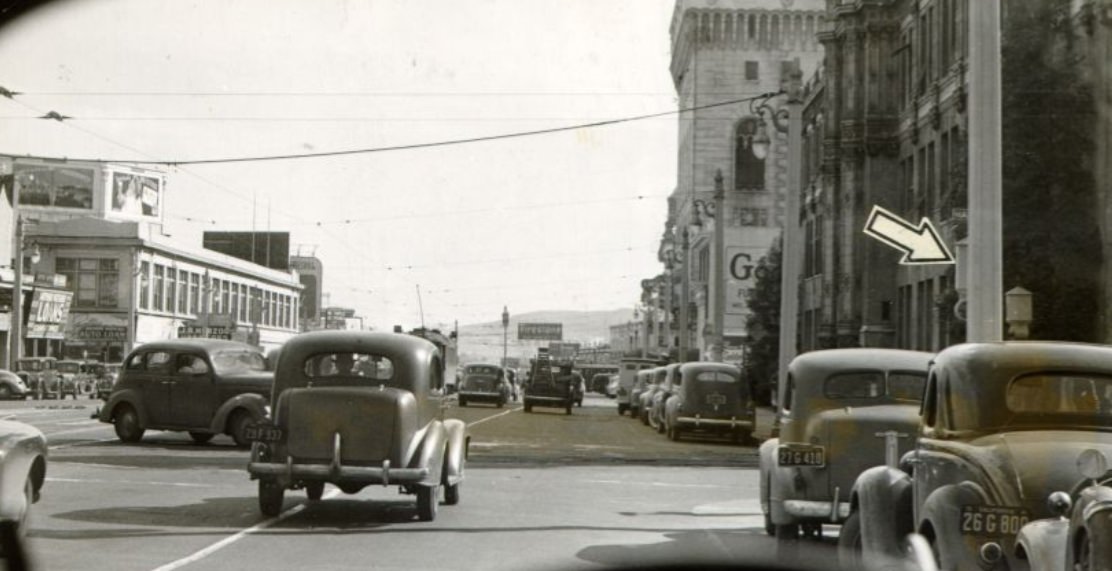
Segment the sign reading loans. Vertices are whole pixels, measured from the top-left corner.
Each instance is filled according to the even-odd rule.
[[[907,265],[932,264],[955,264],[954,257],[940,238],[935,228],[925,216],[917,227],[882,207],[874,206],[864,229],[864,233],[906,253],[899,263]]]
[[[562,323],[518,323],[518,340],[537,340],[562,341]]]

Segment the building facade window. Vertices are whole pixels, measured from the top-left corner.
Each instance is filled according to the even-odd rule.
[[[165,267],[155,263],[154,268],[153,293],[153,305],[152,309],[155,311],[165,311]]]
[[[188,314],[188,273],[184,270],[179,270],[178,273],[177,287],[178,291],[177,295],[178,299],[178,313],[183,314]]]
[[[759,80],[759,62],[755,61],[745,61],[745,79],[749,81],[755,81]]]
[[[120,308],[119,297],[119,267],[118,260],[113,258],[57,258],[56,263],[56,273],[66,276],[68,286],[74,293],[74,307],[91,308]]]
[[[145,310],[150,309],[150,297],[149,293],[150,273],[150,263],[145,261],[140,264],[140,275],[137,283],[139,288],[139,304],[140,308]]]
[[[199,315],[201,309],[199,305],[200,289],[200,275],[196,273],[190,273],[190,286],[189,313],[196,315]]]
[[[166,285],[166,294],[167,296],[166,311],[173,313],[177,307],[177,299],[176,295],[177,291],[177,284],[176,282],[177,270],[171,267],[167,268]]]

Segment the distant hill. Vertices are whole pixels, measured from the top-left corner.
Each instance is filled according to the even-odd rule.
[[[563,342],[577,342],[584,346],[604,344],[609,343],[610,327],[631,321],[635,311],[631,308],[600,311],[567,311],[559,310],[531,312],[518,315],[511,314],[508,330],[507,353],[510,357],[526,358],[535,354],[537,347],[547,346],[547,342],[537,341],[517,341],[518,323],[562,323]],[[459,326],[459,349],[462,362],[484,361],[497,362],[502,358],[503,332],[501,320]]]

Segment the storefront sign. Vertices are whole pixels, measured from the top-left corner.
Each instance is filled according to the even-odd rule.
[[[37,288],[33,291],[31,305],[27,319],[26,338],[43,338],[60,339],[64,338],[65,324],[68,316],[72,298],[72,292]]]
[[[203,338],[232,340],[234,330],[230,328],[224,327],[189,325],[185,325],[178,328],[178,338]]]
[[[81,341],[104,341],[123,342],[127,340],[127,330],[126,326],[105,326],[88,325],[76,329],[73,339]]]

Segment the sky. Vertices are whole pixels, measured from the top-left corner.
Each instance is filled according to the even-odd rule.
[[[95,159],[175,161],[335,151],[425,143],[552,128],[676,110],[676,97],[669,73],[672,0],[70,0],[43,7],[0,29],[0,86],[22,94],[0,101],[0,153]],[[203,230],[289,230],[294,248],[313,253],[324,262],[323,287],[332,305],[353,307],[376,329],[404,325],[441,325],[499,320],[504,306],[513,314],[542,310],[598,310],[631,307],[640,299],[640,281],[662,271],[655,255],[676,178],[677,116],[496,141],[326,158],[168,167],[165,233],[199,247]],[[51,110],[73,117],[63,122],[35,119]]]

